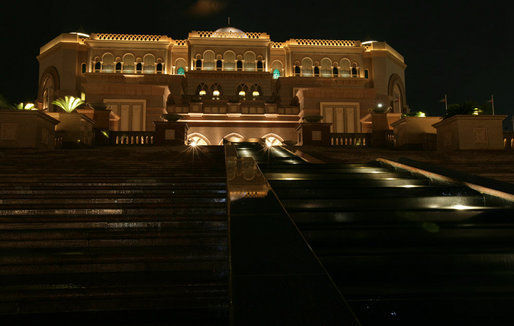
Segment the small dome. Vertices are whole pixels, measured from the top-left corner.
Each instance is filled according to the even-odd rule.
[[[247,38],[247,37],[246,33],[234,27],[225,27],[217,29],[214,33],[214,35],[220,35],[221,37],[221,34],[230,33],[235,34],[234,36],[236,37]]]

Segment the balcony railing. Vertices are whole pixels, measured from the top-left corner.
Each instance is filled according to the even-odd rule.
[[[153,145],[155,140],[155,132],[151,131],[110,131],[109,135],[110,145]]]
[[[504,132],[504,148],[507,150],[514,150],[514,132]]]
[[[330,144],[333,146],[356,147],[365,147],[370,146],[370,142],[371,134],[369,133],[330,133]]]

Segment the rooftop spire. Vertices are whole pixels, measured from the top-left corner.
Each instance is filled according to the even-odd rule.
[[[230,26],[230,16],[227,17],[228,21],[228,25],[226,26]]]

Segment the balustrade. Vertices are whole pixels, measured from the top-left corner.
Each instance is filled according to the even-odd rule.
[[[330,133],[330,144],[333,146],[357,147],[366,147],[370,146],[370,140],[371,134],[367,133]]]

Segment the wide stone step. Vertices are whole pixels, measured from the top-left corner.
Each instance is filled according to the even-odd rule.
[[[170,193],[167,197],[158,198],[152,197],[143,198],[135,197],[122,198],[124,197],[95,198],[94,195],[87,198],[78,198],[74,197],[70,198],[66,196],[63,198],[48,198],[44,197],[38,198],[0,198],[0,208],[8,208],[14,205],[22,205],[27,208],[34,206],[43,207],[57,205],[64,207],[89,205],[89,207],[108,205],[116,206],[123,205],[137,205],[143,207],[148,204],[152,205],[163,205],[159,207],[165,207],[171,205],[178,207],[193,205],[202,206],[221,203],[226,203],[226,197],[214,196],[210,197],[206,196],[190,197],[176,196]]]
[[[0,208],[0,219],[4,216],[30,216],[36,215],[45,216],[52,215],[56,216],[97,215],[105,216],[106,215],[135,215],[148,214],[156,216],[166,215],[167,216],[175,215],[179,216],[192,215],[226,215],[226,205],[217,205],[217,207],[211,205],[206,207],[178,207],[174,206],[165,208],[130,208],[126,207],[122,208],[96,208],[92,209],[88,208],[36,208],[30,209],[18,208],[4,209]]]
[[[382,210],[378,209],[373,211],[365,210],[324,211],[301,211],[291,212],[291,215],[300,228],[326,227],[330,228],[337,227],[337,225],[381,225],[411,223],[436,222],[439,223],[464,223],[468,222],[509,223],[512,219],[513,210],[507,208],[503,209],[497,209],[485,207],[478,209],[435,209],[413,210]]]
[[[228,289],[226,284],[220,283],[162,285],[154,287],[143,287],[101,288],[58,289],[30,291],[15,291],[2,293],[0,299],[0,314],[14,314],[86,311],[118,311],[151,310],[175,310],[184,309],[198,313],[215,310],[228,311]],[[170,313],[169,318],[173,320],[174,315]]]
[[[323,173],[322,171],[300,172],[296,173],[287,171],[288,172],[275,172],[265,173],[266,178],[269,180],[359,180],[363,179],[367,181],[371,179],[378,180],[384,179],[385,180],[390,180],[390,178],[395,178],[408,179],[413,177],[408,173],[389,172],[377,173],[333,173],[335,174]]]
[[[321,199],[326,198],[332,198],[336,200],[339,198],[360,198],[364,197],[368,198],[385,197],[401,197],[403,198],[425,196],[459,196],[480,195],[479,193],[467,187],[449,186],[419,186],[410,185],[401,187],[384,187],[348,188],[337,187],[331,188],[311,188],[273,187],[281,199],[298,198],[305,197],[311,199],[317,198]],[[275,184],[271,183],[272,187]]]
[[[78,198],[82,197],[95,198],[114,196],[121,198],[130,197],[144,198],[149,197],[153,198],[170,197],[171,195],[175,197],[203,197],[226,196],[226,187],[207,187],[189,188],[163,187],[160,189],[156,189],[144,187],[135,187],[131,189],[123,188],[106,189],[103,187],[97,189],[93,188],[87,188],[77,189],[73,187],[62,187],[50,188],[46,187],[41,189],[0,189],[0,199],[23,198],[26,196],[33,198],[48,198],[54,196],[59,196],[59,198]]]
[[[187,217],[177,218],[173,216],[167,219],[160,217],[157,221],[155,217],[137,218],[125,217],[121,219],[117,216],[107,217],[101,217],[95,220],[89,216],[81,218],[74,217],[72,221],[67,218],[56,219],[55,217],[47,218],[46,216],[30,217],[22,217],[16,216],[12,218],[0,218],[0,230],[70,230],[79,229],[116,231],[121,229],[154,230],[164,230],[168,229],[179,230],[197,229],[210,230],[226,230],[227,226],[227,221],[225,217],[218,216],[193,218]]]
[[[76,231],[65,233],[59,236],[58,232],[47,232],[46,236],[44,231],[38,232],[9,232],[3,231],[2,235],[6,237],[0,241],[0,248],[80,248],[103,247],[128,247],[132,246],[137,247],[165,246],[182,245],[216,245],[226,243],[227,235],[225,231],[193,232],[147,232],[139,236],[137,232],[118,232],[111,234],[103,234],[100,232],[91,233]]]
[[[321,189],[330,188],[341,189],[348,188],[352,189],[357,188],[396,187],[407,186],[407,187],[428,185],[432,182],[428,179],[402,178],[392,177],[394,178],[372,179],[361,178],[355,179],[341,180],[334,178],[328,178],[321,180],[312,179],[314,180],[292,178],[288,180],[279,178],[275,180],[269,180],[273,187],[282,188],[288,187],[295,188],[314,188]]]
[[[402,210],[431,208],[438,209],[446,208],[447,209],[455,209],[463,207],[481,207],[485,204],[482,196],[425,196],[423,197],[416,197],[400,198],[396,197],[390,198],[339,198],[335,200],[331,198],[327,199],[311,199],[307,198],[297,199],[286,199],[282,200],[288,211],[309,210],[330,210],[339,209],[343,211],[359,209],[364,210],[384,210],[395,209]]]

